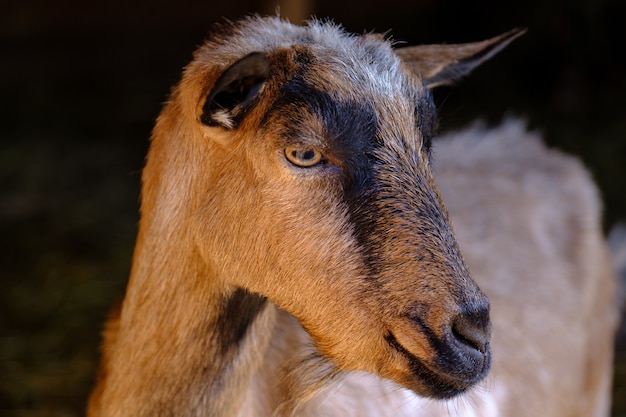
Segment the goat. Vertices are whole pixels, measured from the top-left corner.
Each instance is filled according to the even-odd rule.
[[[377,35],[351,36],[333,23],[314,21],[301,28],[275,18],[252,17],[220,28],[196,53],[157,120],[142,180],[141,218],[131,273],[123,304],[113,312],[105,328],[102,364],[88,407],[89,416],[161,416],[390,415],[418,396],[447,399],[467,391],[486,377],[491,363],[489,303],[470,275],[458,247],[431,170],[431,140],[436,128],[436,115],[429,89],[455,81],[502,49],[522,32],[518,30],[474,44],[406,47],[393,51],[390,42]]]

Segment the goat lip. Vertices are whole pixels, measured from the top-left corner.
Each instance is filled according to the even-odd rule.
[[[431,365],[420,359],[403,346],[392,332],[389,332],[385,338],[389,345],[403,356],[408,362],[409,372],[404,385],[420,394],[429,396],[434,398],[445,399],[451,398],[460,394],[466,391],[485,376],[489,368],[489,363],[476,375],[466,376],[448,372],[435,364],[435,366]]]

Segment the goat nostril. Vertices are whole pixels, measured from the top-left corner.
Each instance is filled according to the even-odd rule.
[[[482,353],[487,351],[490,339],[490,328],[488,310],[480,310],[467,312],[460,314],[453,319],[452,326],[452,333],[457,341]]]

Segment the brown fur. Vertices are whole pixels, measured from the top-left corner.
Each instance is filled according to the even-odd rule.
[[[271,19],[250,18],[216,33],[198,52],[157,120],[142,181],[141,221],[129,284],[118,316],[112,316],[105,332],[101,373],[89,404],[89,416],[216,416],[314,413],[321,390],[357,370],[379,375],[424,396],[448,397],[467,390],[486,375],[490,363],[488,302],[469,274],[455,240],[431,170],[429,144],[437,122],[427,85],[451,82],[490,56],[479,51],[498,50],[518,34],[495,38],[472,47],[454,45],[432,49],[441,56],[439,73],[430,67],[437,57],[429,55],[427,68],[407,57],[403,64],[388,43],[373,35],[354,38],[332,25],[315,22],[304,28]],[[295,166],[284,157],[288,147],[322,152],[324,162],[308,169]]]

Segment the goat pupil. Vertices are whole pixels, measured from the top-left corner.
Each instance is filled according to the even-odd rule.
[[[295,149],[290,152],[290,153],[292,157],[295,161],[299,161],[305,163],[311,162],[311,161],[315,160],[316,156],[316,152],[313,150],[301,150]]]
[[[309,161],[314,159],[315,157],[315,152],[311,150],[306,150],[308,151],[301,151],[298,159],[304,160],[305,161]],[[298,157],[297,154],[296,157]]]

